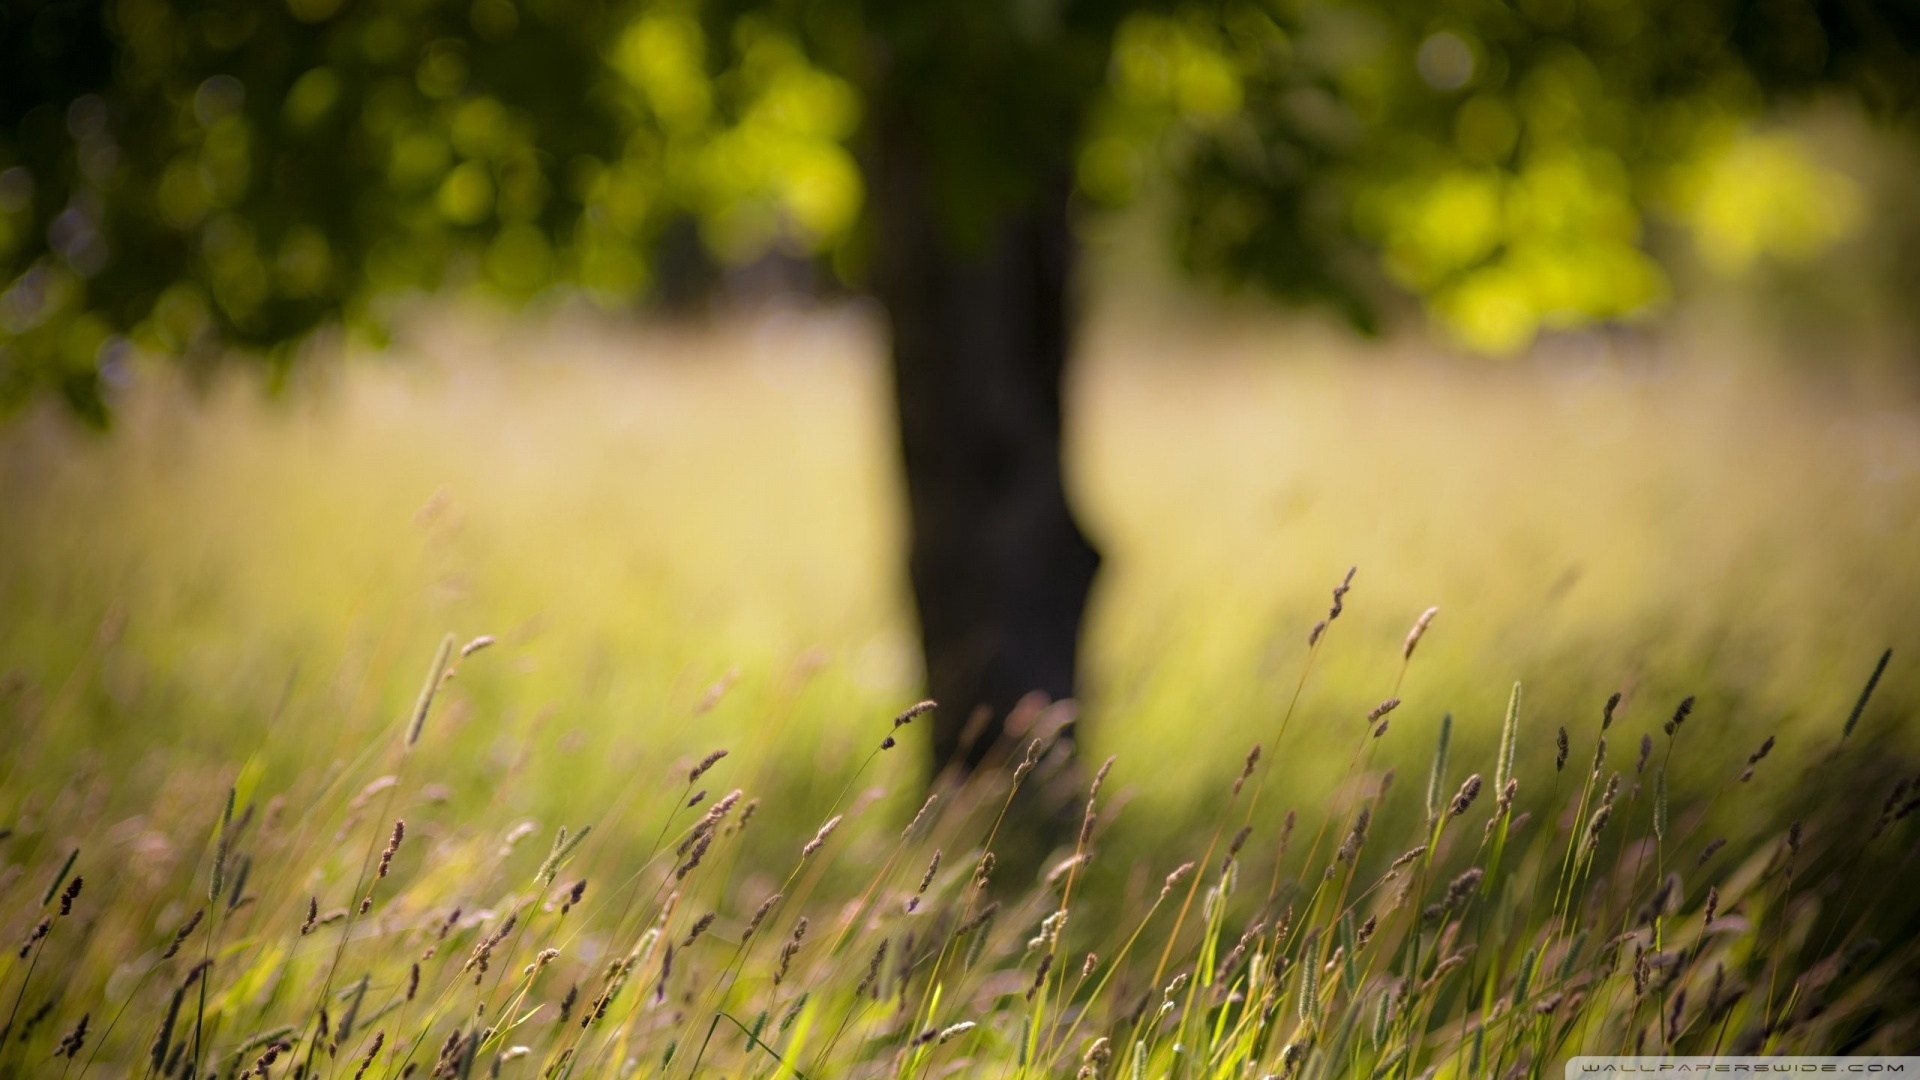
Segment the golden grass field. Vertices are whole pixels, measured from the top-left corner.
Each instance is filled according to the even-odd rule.
[[[186,917],[230,786],[241,808],[285,795],[256,855],[277,868],[258,905],[227,912],[240,971],[210,1007],[228,1044],[316,977],[261,926],[298,923],[311,895],[342,906],[385,833],[369,798],[409,810],[408,890],[378,934],[417,934],[453,900],[513,911],[542,852],[501,842],[517,825],[596,827],[577,857],[596,881],[647,881],[658,839],[692,822],[641,808],[682,789],[680,772],[711,749],[732,750],[717,784],[765,798],[754,832],[740,835],[717,903],[749,907],[830,812],[885,840],[921,805],[919,743],[869,762],[887,720],[918,691],[879,335],[865,313],[755,315],[706,331],[441,311],[419,319],[387,355],[317,360],[279,397],[233,375],[191,392],[162,372],[142,371],[106,437],[43,411],[0,428],[0,714],[7,717],[0,824],[11,821],[3,932],[31,933],[43,880],[75,846],[90,895],[107,885],[125,897],[71,961],[72,993],[125,1004],[149,1026],[104,1044],[114,1076],[152,1040],[154,945]],[[1699,703],[1671,759],[1675,833],[1732,835],[1759,875],[1788,820],[1816,803],[1817,773],[1883,648],[1894,658],[1851,743],[1863,782],[1890,778],[1920,753],[1911,658],[1920,654],[1920,401],[1888,383],[1797,375],[1668,342],[1598,339],[1513,366],[1450,358],[1413,343],[1367,349],[1318,331],[1234,315],[1204,324],[1108,314],[1094,321],[1072,389],[1070,484],[1106,561],[1093,610],[1082,730],[1089,764],[1116,754],[1091,912],[1133,912],[1169,868],[1200,853],[1249,747],[1269,741],[1302,685],[1286,739],[1263,767],[1266,807],[1295,809],[1331,845],[1390,766],[1417,803],[1442,712],[1454,714],[1451,781],[1491,767],[1512,684],[1526,685],[1515,776],[1552,777],[1555,729],[1570,728],[1581,772],[1609,692],[1624,692],[1608,768],[1632,769],[1633,745],[1690,693]],[[347,798],[380,777],[444,633],[499,641],[458,666],[398,787]],[[1063,1076],[1084,1062],[1078,1022],[1042,997],[1067,1032],[1020,1013],[1033,1046]],[[692,995],[689,1020],[622,1028],[603,1064],[622,1076],[629,1037],[655,1055],[706,1028]],[[851,868],[805,879],[822,898],[858,896],[887,850],[869,836]],[[1347,567],[1358,566],[1346,613],[1308,663],[1306,636]],[[855,903],[816,984],[866,967]],[[1777,775],[1720,802],[1746,755],[1772,734]],[[1465,1070],[1458,1040],[1386,1061],[1365,1068]],[[629,901],[606,939],[584,937],[586,965],[625,953],[621,931],[648,925]],[[1363,714],[1391,694],[1405,700],[1356,772]],[[1402,676],[1402,637],[1428,605],[1441,611]],[[17,964],[0,979],[0,1008],[41,996]],[[1423,809],[1370,795],[1393,826],[1420,832]],[[1239,932],[1210,906],[1202,950]],[[1339,909],[1305,941],[1325,958]],[[1550,880],[1549,833],[1524,865]],[[1157,1076],[1173,1041],[1138,1043]],[[1517,1054],[1537,1070],[1574,1040]],[[903,1076],[925,1065],[915,1048],[882,1067]],[[1011,1063],[1017,986],[998,1036]],[[1906,959],[1875,985],[1912,987]],[[743,1074],[775,1068],[736,1044]],[[1355,1011],[1369,976],[1347,971]],[[685,914],[665,899],[658,927]]]
[[[690,752],[712,737],[679,721],[730,670],[740,679],[708,730],[753,733],[757,704],[810,671],[796,721],[830,764],[848,715],[891,711],[914,695],[917,659],[906,598],[885,378],[876,331],[858,312],[772,315],[716,332],[520,326],[484,314],[440,315],[391,356],[321,366],[293,395],[269,399],[242,378],[190,399],[152,372],[106,439],[36,415],[1,434],[0,653],[31,705],[109,737],[132,718],[191,707],[192,723],[144,728],[156,746],[254,732],[280,703],[349,744],[410,701],[415,671],[442,631],[500,636],[480,731],[523,734],[536,724],[557,747],[595,748],[635,741]],[[1097,323],[1075,382],[1069,469],[1082,514],[1107,559],[1089,637],[1088,737],[1095,749],[1158,762],[1149,800],[1177,800],[1204,786],[1219,764],[1191,745],[1196,722],[1231,752],[1267,729],[1333,582],[1358,565],[1350,627],[1305,698],[1309,716],[1365,710],[1389,689],[1405,628],[1429,604],[1443,609],[1405,688],[1413,726],[1457,711],[1465,740],[1491,739],[1508,681],[1527,680],[1555,722],[1580,723],[1613,688],[1664,701],[1693,691],[1710,722],[1746,736],[1842,712],[1881,647],[1920,645],[1906,611],[1920,589],[1920,409],[1912,400],[1787,382],[1724,363],[1685,364],[1627,352],[1514,366],[1441,358],[1409,346],[1375,354],[1331,336],[1232,322],[1217,330]],[[109,615],[125,627],[106,648],[94,632]]]

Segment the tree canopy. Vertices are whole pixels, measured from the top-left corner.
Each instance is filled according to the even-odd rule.
[[[1495,353],[1522,349],[1541,330],[1634,316],[1659,304],[1669,284],[1649,239],[1649,214],[1688,224],[1707,258],[1728,263],[1818,247],[1858,219],[1858,196],[1795,141],[1750,127],[1781,96],[1836,91],[1899,123],[1916,105],[1920,4],[1780,0],[1226,0],[1209,3],[1125,3],[1118,0],[761,0],[27,0],[0,11],[0,404],[53,391],[93,418],[128,346],[199,360],[235,348],[279,362],[316,326],[376,329],[396,296],[468,288],[520,301],[560,288],[618,307],[647,295],[664,229],[689,215],[716,256],[737,263],[777,250],[814,257],[855,288],[871,277],[871,202],[864,149],[880,116],[923,131],[945,226],[963,240],[1060,169],[1090,207],[1145,200],[1166,216],[1182,263],[1197,273],[1334,306],[1365,326],[1392,291],[1409,295],[1464,345]]]

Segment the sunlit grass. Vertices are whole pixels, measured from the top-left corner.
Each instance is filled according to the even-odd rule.
[[[1502,1067],[1643,1040],[1654,1008],[1631,991],[1633,947],[1684,952],[1696,1010],[1716,964],[1775,982],[1727,1007],[1725,1033],[1686,1045],[1727,1045],[1785,1015],[1772,1047],[1892,1046],[1910,1026],[1910,950],[1863,953],[1840,979],[1822,961],[1907,925],[1883,889],[1912,825],[1871,847],[1861,836],[1913,751],[1910,602],[1920,594],[1920,420],[1905,399],[1852,397],[1631,354],[1489,370],[1415,353],[1368,357],[1305,334],[1102,324],[1076,386],[1071,477],[1106,563],[1091,634],[1084,768],[1117,754],[1094,842],[1066,902],[1009,858],[988,946],[943,938],[988,902],[969,887],[1013,764],[900,842],[923,793],[916,726],[890,754],[874,748],[917,688],[883,376],[870,327],[850,316],[773,318],[710,335],[521,328],[462,315],[426,324],[412,362],[326,367],[300,395],[269,403],[243,382],[191,401],[152,377],[105,440],[39,415],[0,434],[0,708],[5,708],[3,930],[27,938],[57,864],[79,847],[80,917],[51,927],[44,966],[0,974],[0,1005],[48,1015],[0,1064],[30,1075],[89,1010],[101,1067],[118,1076],[140,1062],[192,957],[156,958],[207,892],[221,807],[236,786],[254,884],[211,904],[210,1056],[284,1023],[312,1028],[323,983],[394,1003],[319,1072],[350,1077],[374,1029],[388,1032],[378,1076],[433,1058],[448,1030],[500,1027],[504,1001],[548,1010],[484,1047],[531,1076],[571,1046],[597,1055],[582,1075],[682,1069],[721,1010],[751,1029],[764,1007],[766,1047],[722,1026],[708,1064],[769,1076],[783,1055],[808,1076],[981,1069],[1073,1075],[1097,1036],[1110,1037],[1108,1075],[1166,1074],[1176,1045],[1205,1048],[1213,1075],[1286,1071],[1290,1043],[1329,1075],[1459,1073],[1474,1052]],[[1368,885],[1428,836],[1426,774],[1443,711],[1455,714],[1446,795],[1476,771],[1489,785],[1419,873],[1426,904],[1472,864],[1488,876],[1447,943]],[[1502,1009],[1587,990],[1587,972],[1669,869],[1683,887],[1608,976],[1605,997],[1474,1040],[1482,1009],[1511,992],[1529,946],[1554,956],[1552,976]],[[531,881],[557,829],[594,828],[551,885],[593,881],[581,911],[525,913],[481,991],[455,969],[509,912],[543,894]],[[1487,830],[1501,721],[1514,682],[1525,683],[1515,767],[1526,824],[1504,846]],[[446,631],[499,640],[456,666],[417,749],[400,745],[428,656]],[[1390,978],[1478,940],[1454,977],[1414,996],[1429,1021],[1369,1032]],[[732,788],[762,801],[748,830],[718,835],[699,875],[673,879],[686,828]],[[642,946],[616,1012],[585,1041],[551,1019],[571,983],[590,1001],[608,964]],[[1624,772],[1618,811],[1569,911],[1560,882],[1608,774]],[[1366,965],[1328,968],[1303,996],[1295,963],[1325,964],[1370,912],[1384,925]],[[409,968],[455,905],[466,915],[424,977],[431,1006],[400,1003]],[[1160,1027],[1124,1022],[1136,998],[1182,971],[1197,974]],[[1896,657],[1843,757],[1828,757],[1874,660],[1890,645]],[[665,949],[709,909],[721,915],[677,964],[676,998],[652,1004]],[[1040,920],[1062,902],[1073,909],[1046,984],[1031,998]],[[802,912],[812,920],[795,984],[770,985],[779,945]],[[367,921],[356,912],[395,816],[409,827]],[[1310,653],[1307,638],[1348,566],[1359,567],[1338,623]],[[761,899],[788,894],[741,967],[732,948]],[[1373,821],[1359,860],[1320,875],[1365,803]],[[1720,938],[1697,932],[1708,882],[1742,921]],[[1603,700],[1624,691],[1601,776],[1587,780]],[[917,921],[898,914],[936,846],[946,858]],[[1803,892],[1780,854],[1793,819],[1808,820]],[[1256,829],[1221,902],[1223,851],[1243,821]],[[874,980],[891,1002],[853,996],[881,939],[894,950]],[[1666,842],[1651,832],[1657,769],[1673,792]],[[848,818],[815,859],[796,863],[802,844],[833,814]],[[1207,985],[1243,930],[1264,920],[1236,970]],[[1670,749],[1660,725],[1688,693],[1698,704]],[[1442,609],[1409,663],[1402,638],[1429,605]],[[562,955],[521,997],[521,970],[549,945]],[[1236,800],[1230,784],[1256,743],[1265,769]],[[1362,718],[1391,695],[1404,699],[1377,740]],[[1162,877],[1188,859],[1203,864],[1156,908]],[[1768,734],[1780,740],[1749,785],[1736,776]],[[308,905],[354,912],[300,936]],[[915,1046],[921,1030],[971,1020],[978,1030]],[[720,748],[731,752],[694,786],[685,770]],[[1574,748],[1564,774],[1552,765],[1560,725]],[[1277,835],[1286,810],[1301,822],[1284,856]],[[1718,836],[1730,845],[1702,871],[1692,861]],[[1642,733],[1658,743],[1645,772],[1634,767]],[[1592,931],[1572,953],[1561,918]],[[893,969],[914,932],[913,974]],[[818,993],[781,1028],[800,988]]]

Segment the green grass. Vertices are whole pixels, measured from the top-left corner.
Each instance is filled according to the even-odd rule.
[[[1081,382],[1071,470],[1108,564],[1092,630],[1081,764],[1050,756],[1042,713],[1002,763],[924,813],[919,719],[878,750],[915,691],[881,383],[862,329],[811,320],[698,339],[438,327],[425,341],[460,364],[338,367],[293,402],[264,404],[238,384],[191,405],[156,378],[103,441],[38,416],[0,434],[0,705],[9,721],[0,795],[0,930],[29,948],[0,956],[0,1074],[128,1075],[244,1072],[283,1039],[271,1075],[351,1076],[414,1073],[604,1076],[1533,1076],[1577,1051],[1900,1052],[1916,1027],[1912,833],[1911,666],[1920,485],[1914,421],[1877,400],[1621,364],[1484,372],[1413,356],[1359,363],[1309,339],[1276,365],[1269,334],[1099,337]],[[1042,857],[1030,820],[1085,812],[1091,830]],[[428,662],[447,629],[499,639],[431,678]],[[1886,646],[1894,658],[1851,736],[1841,731]],[[1358,564],[1341,616],[1310,646],[1333,584]],[[1409,660],[1406,631],[1429,604],[1442,610]],[[1466,814],[1444,812],[1470,773],[1485,779]],[[1594,769],[1603,700],[1625,691]],[[407,742],[424,681],[435,691],[417,743]],[[86,884],[60,917],[63,862]],[[55,1057],[84,1014],[89,1028],[75,1057]],[[703,844],[696,822],[739,789]],[[1689,693],[1697,704],[1671,737],[1662,727]],[[173,958],[161,954],[196,911],[202,919]],[[1364,717],[1398,697],[1378,737]],[[1428,780],[1448,711],[1446,764]],[[809,927],[775,983],[798,919]],[[397,819],[406,835],[378,877]]]

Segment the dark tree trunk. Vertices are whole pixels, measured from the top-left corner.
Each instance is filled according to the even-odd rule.
[[[883,123],[869,175],[876,223],[876,291],[890,318],[892,363],[910,515],[910,570],[930,694],[940,705],[934,724],[934,768],[973,768],[993,749],[1011,706],[1033,690],[1058,700],[1074,695],[1081,620],[1100,556],[1079,529],[1064,491],[1061,459],[1062,375],[1069,348],[1068,280],[1074,252],[1067,218],[1069,185],[1064,175],[1046,183],[1030,204],[1000,215],[974,240],[959,240],[945,223],[924,145],[911,122]]]

